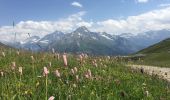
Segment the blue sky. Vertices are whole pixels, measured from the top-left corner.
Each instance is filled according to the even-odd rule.
[[[102,32],[104,31],[111,34],[131,33],[135,34],[151,30],[170,29],[170,0],[0,0],[0,33],[1,37],[0,40],[5,39],[10,40],[10,35],[15,32],[19,33],[23,40],[26,33],[31,33],[32,35],[36,35],[43,36],[52,32],[56,30],[66,32],[70,32],[77,28],[77,27],[84,26],[88,27],[91,31],[98,31]],[[16,27],[13,29],[11,25],[13,21],[15,21]]]
[[[13,20],[17,23],[17,22],[30,20],[39,21],[45,20],[48,21],[54,21],[63,17],[66,17],[77,12],[81,11],[85,11],[88,13],[84,17],[85,20],[95,20],[93,21],[105,20],[111,18],[117,19],[121,18],[125,18],[129,16],[136,15],[146,12],[150,10],[157,9],[160,4],[165,4],[170,2],[169,0],[148,0],[148,2],[139,2],[136,0],[79,0],[75,1],[78,2],[84,7],[76,7],[71,5],[71,3],[76,2],[73,0],[0,0],[0,26],[6,25],[10,25]]]

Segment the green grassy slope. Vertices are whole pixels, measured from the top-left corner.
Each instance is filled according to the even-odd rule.
[[[126,100],[137,100],[142,99],[146,100],[165,99],[170,99],[170,85],[166,81],[158,79],[157,77],[151,77],[151,76],[132,71],[128,68],[119,63],[114,59],[109,59],[106,57],[92,57],[84,58],[83,64],[80,64],[78,60],[76,55],[68,55],[68,67],[64,67],[61,55],[59,60],[53,54],[47,53],[37,53],[33,54],[28,52],[21,51],[19,55],[17,54],[15,50],[11,50],[1,49],[0,53],[5,51],[6,57],[0,56],[0,71],[5,74],[0,76],[0,100],[8,100],[12,99],[17,100],[26,100],[30,99],[37,100],[44,100],[50,96],[54,96],[56,100],[62,99],[60,100],[71,99],[76,100],[78,99],[87,100],[91,99],[92,100],[96,99],[101,100],[125,99]],[[85,78],[84,74],[86,73],[89,68],[92,73],[92,78],[90,79]],[[45,65],[49,71],[48,77],[43,77],[43,68]],[[57,68],[61,74],[61,78],[56,77],[54,73]],[[78,71],[74,74],[71,74],[71,68],[77,67]],[[14,70],[11,69],[12,62],[16,62],[16,66]],[[21,76],[18,70],[21,66],[23,69],[23,73]],[[98,66],[96,68],[92,63],[92,61],[95,61],[95,59]],[[78,82],[76,79],[76,75],[80,76],[79,77]],[[146,91],[148,91],[149,95],[146,95]],[[51,67],[49,66],[49,62],[51,62]],[[31,59],[31,56],[33,56],[34,60]]]
[[[160,67],[170,67],[170,53],[164,52],[166,53],[163,52],[161,53],[154,53],[148,54],[143,58],[142,59],[142,60],[136,61],[134,62],[138,64],[149,65]]]
[[[167,39],[162,41],[154,45],[140,51],[138,53],[150,54],[151,53],[159,53],[166,52],[170,52],[170,38]]]
[[[142,50],[136,53],[139,54],[143,54],[147,55],[143,58],[143,60],[138,61],[135,63],[142,64],[151,65],[163,67],[170,67],[170,38],[165,40],[164,40],[154,45]]]

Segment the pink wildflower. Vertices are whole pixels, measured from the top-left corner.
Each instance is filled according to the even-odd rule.
[[[52,48],[52,52],[54,55],[55,51],[54,48]]]
[[[77,74],[76,76],[76,81],[80,80],[79,79],[79,76]]]
[[[94,63],[94,66],[97,67],[98,66],[97,63]]]
[[[43,75],[46,76],[50,73],[49,72],[47,68],[48,67],[44,67]]]
[[[57,69],[55,72],[55,75],[58,77],[60,77],[60,73]]]
[[[74,76],[75,72],[74,69],[71,69],[71,72]]]
[[[74,67],[74,71],[76,74],[78,70],[77,67]]]
[[[47,100],[54,100],[54,98],[56,97],[52,96]]]
[[[64,66],[67,66],[67,57],[65,53],[63,55]]]
[[[83,61],[83,56],[81,55],[79,55],[80,63],[84,62]]]
[[[89,76],[88,73],[87,75],[86,73],[85,76],[88,80]]]
[[[149,91],[145,91],[145,94],[148,98],[149,94]]]
[[[18,56],[20,53],[19,51],[16,52]]]
[[[1,72],[1,76],[4,76],[4,72]]]
[[[5,57],[5,52],[2,52],[2,56]]]
[[[52,64],[50,63],[52,62],[49,62],[49,66],[50,68]]]
[[[19,72],[21,76],[22,74],[22,67],[19,67]]]
[[[32,55],[31,57],[32,61],[34,61],[34,57]]]
[[[12,70],[14,70],[16,66],[16,63],[14,62],[12,62]]]
[[[87,79],[92,78],[92,74],[90,69],[88,69],[88,70],[85,75],[85,76]]]
[[[91,71],[92,70],[88,69],[88,73],[89,77],[92,77]]]

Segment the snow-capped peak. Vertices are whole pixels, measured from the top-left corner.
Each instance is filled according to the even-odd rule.
[[[82,26],[78,28],[74,31],[77,32],[81,32],[79,33],[86,32],[91,32],[84,26]]]
[[[39,41],[40,39],[40,37],[38,36],[32,36],[32,37],[25,39],[27,40],[21,41],[20,42],[21,44],[30,43],[35,43]]]
[[[125,38],[130,38],[136,36],[134,34],[130,33],[123,33],[119,35],[120,37]]]
[[[111,36],[112,37],[111,35],[106,33],[107,32],[100,32],[99,34],[107,39],[112,40]]]

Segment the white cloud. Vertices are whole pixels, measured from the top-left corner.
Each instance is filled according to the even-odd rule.
[[[111,19],[103,20],[95,22],[93,21],[87,21],[83,19],[83,16],[87,13],[83,11],[69,16],[67,18],[63,18],[56,21],[31,21],[33,20],[27,21],[22,21],[17,24],[16,25],[14,29],[13,29],[12,25],[10,26],[4,26],[0,27],[0,40],[3,41],[7,40],[8,41],[14,40],[14,32],[16,32],[18,41],[21,40],[28,38],[27,32],[31,34],[31,36],[37,35],[42,37],[43,36],[53,32],[57,30],[60,31],[65,32],[67,33],[72,31],[81,26],[85,26],[91,30],[91,31],[95,31],[106,32],[112,34],[131,33],[136,34],[147,31],[152,30],[170,29],[170,15],[169,10],[170,12],[170,7],[166,7],[164,8],[151,11],[135,16],[130,16],[125,19],[117,19],[119,20]]]
[[[146,3],[150,0],[137,0],[138,3]]]
[[[16,25],[14,29],[13,28],[12,26],[4,26],[0,27],[0,32],[1,38],[0,36],[0,41],[6,41],[13,40],[14,38],[14,32],[16,32],[17,33],[18,41],[24,40],[24,39],[28,38],[27,32],[28,34],[29,32],[32,36],[34,35],[41,36],[41,37],[48,34],[53,32],[57,30],[59,31],[66,32],[70,32],[74,30],[76,28],[80,26],[84,26],[88,27],[88,28],[92,26],[93,23],[91,22],[84,21],[82,18],[83,15],[87,12],[83,11],[75,14],[71,15],[66,18],[60,19],[56,21],[52,22],[53,21],[40,21],[40,22],[29,20],[31,21],[22,21],[17,24]]]
[[[84,6],[78,2],[75,1],[70,4],[75,7],[78,7],[82,8]]]
[[[162,9],[158,10],[154,10],[146,13],[135,16],[130,16],[127,18],[123,20],[118,20],[110,19],[103,21],[101,21],[97,22],[97,28],[93,29],[99,31],[103,31],[114,34],[118,34],[126,32],[134,33],[134,34],[151,30],[157,30],[166,29],[170,29],[170,13],[167,13],[170,11],[170,7],[169,7]]]

